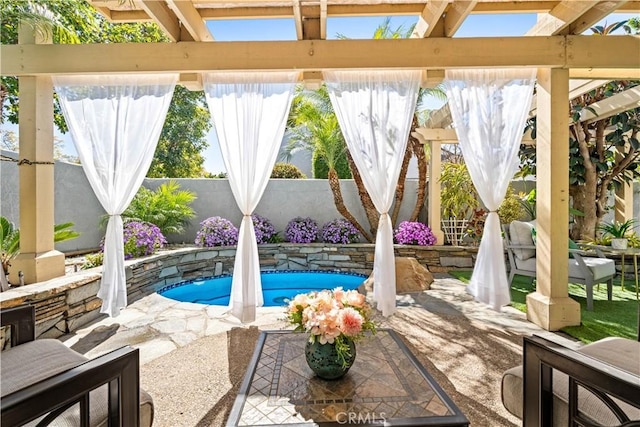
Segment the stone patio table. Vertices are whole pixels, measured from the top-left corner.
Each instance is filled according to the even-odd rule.
[[[357,342],[357,354],[355,362],[347,374],[341,379],[329,381],[316,377],[306,363],[304,349],[308,335],[289,331],[265,331],[261,333],[252,359],[230,414],[227,426],[258,426],[291,425],[299,426],[382,425],[386,422],[392,425],[415,426],[469,426],[468,420],[405,345],[394,331],[382,328],[377,333]]]

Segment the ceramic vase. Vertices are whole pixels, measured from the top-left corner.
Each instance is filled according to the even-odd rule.
[[[305,356],[308,365],[317,376],[326,380],[333,380],[338,379],[345,375],[351,367],[355,360],[356,356],[356,349],[355,344],[352,340],[346,339],[349,346],[349,356],[346,357],[346,365],[343,364],[338,355],[335,344],[321,344],[315,339],[313,343],[307,340],[305,347]]]

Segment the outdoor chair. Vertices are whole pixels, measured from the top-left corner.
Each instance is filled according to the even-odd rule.
[[[614,261],[605,257],[600,251],[596,251],[595,256],[588,256],[590,253],[577,249],[570,249],[567,256],[569,265],[569,283],[577,283],[585,285],[587,298],[587,310],[593,310],[593,285],[599,283],[607,283],[608,300],[612,300],[613,279],[616,273]],[[519,275],[536,278],[536,248],[533,238],[533,233],[535,229],[535,220],[531,222],[514,221],[507,225],[503,225],[504,238],[510,266],[509,281],[510,287],[515,275]]]
[[[535,336],[525,337],[523,345],[523,365],[512,368],[503,373],[501,387],[502,403],[509,412],[523,420],[523,426],[563,426],[584,425],[591,426],[640,425],[640,306],[638,312],[638,340],[615,337],[608,337],[572,350],[557,342]]]
[[[1,386],[1,425],[11,426],[30,425],[81,426],[151,426],[153,419],[153,405],[151,397],[139,387],[139,350],[126,346],[91,360],[69,348],[57,339],[35,339],[35,310],[33,306],[21,306],[15,308],[3,309],[0,313],[2,327],[6,327],[5,334],[10,333],[11,347],[0,353]]]

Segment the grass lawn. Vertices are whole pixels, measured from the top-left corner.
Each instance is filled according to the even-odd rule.
[[[586,291],[582,285],[569,284],[569,296],[581,304],[582,325],[563,328],[562,331],[586,343],[592,342],[608,336],[617,336],[635,340],[638,336],[638,302],[635,292],[635,282],[631,280],[625,280],[625,289],[621,291],[619,279],[615,279],[613,289],[613,301],[607,301],[606,284],[601,284],[598,291],[598,285],[594,286],[594,311],[586,311]],[[535,285],[526,277],[516,276],[511,288],[512,306],[521,311],[526,312],[526,295],[535,290]],[[468,283],[472,271],[453,271],[449,273],[464,282]]]

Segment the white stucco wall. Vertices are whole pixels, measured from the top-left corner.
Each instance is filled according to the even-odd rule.
[[[63,162],[56,162],[54,175],[55,183],[55,210],[54,219],[56,223],[74,222],[74,229],[82,233],[79,238],[57,244],[56,249],[66,252],[96,248],[105,232],[99,226],[100,219],[105,213],[93,192],[80,166]],[[331,191],[327,180],[308,180],[271,180],[256,210],[257,213],[270,219],[281,236],[288,221],[296,216],[311,217],[318,221],[319,226],[332,219],[341,217],[335,208]],[[183,236],[167,236],[171,243],[193,243],[201,221],[212,216],[221,216],[230,220],[238,227],[242,216],[235,202],[227,179],[178,179],[181,188],[195,191],[197,198],[192,205],[197,215]],[[2,162],[0,166],[0,214],[19,225],[18,166],[11,162]],[[343,197],[347,206],[365,228],[369,228],[355,186],[352,180],[346,180],[342,182]],[[417,181],[409,181],[406,186],[405,197],[400,214],[400,220],[408,218],[415,204]],[[153,190],[167,180],[164,179],[146,179],[142,185]]]

